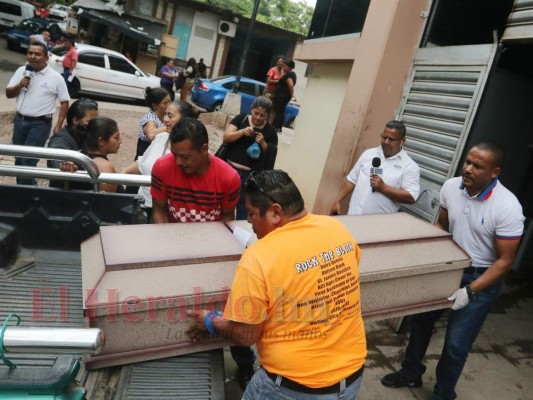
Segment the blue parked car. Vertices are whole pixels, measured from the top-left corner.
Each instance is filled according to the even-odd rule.
[[[46,28],[50,33],[50,41],[56,41],[64,34],[59,26],[56,22],[50,20],[39,18],[30,18],[24,20],[18,25],[8,31],[6,37],[8,50],[21,49],[25,51],[28,47],[30,36],[38,34],[42,28]]]
[[[193,88],[191,98],[196,105],[211,112],[218,111],[222,108],[223,102],[227,93],[232,91],[235,83],[235,76],[222,76],[211,79],[197,79]],[[241,106],[241,113],[249,113],[254,99],[262,94],[265,87],[265,83],[251,79],[242,77],[240,82]],[[286,108],[285,112],[284,127],[294,128],[294,122],[299,112],[299,107],[293,104],[289,103]]]

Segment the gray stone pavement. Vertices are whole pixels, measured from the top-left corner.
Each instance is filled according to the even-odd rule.
[[[503,290],[473,347],[457,387],[458,399],[481,400],[524,400],[533,399],[533,280],[521,277],[516,272],[506,278]],[[398,368],[407,343],[409,319],[407,318],[401,331],[397,333],[384,321],[367,324],[368,355],[363,384],[358,399],[363,400],[392,399],[403,400],[429,400],[435,380],[435,368],[442,346],[446,323],[444,318],[437,324],[436,331],[426,356],[427,371],[424,377],[424,386],[417,389],[391,389],[383,387],[379,381],[382,376]],[[4,89],[15,68],[24,63],[25,55],[5,50],[5,40],[0,37],[0,86]],[[227,349],[225,357],[227,400],[239,400],[242,395],[236,380],[237,369]],[[133,105],[99,101],[100,109],[145,112],[147,108]],[[221,140],[221,131],[213,123],[207,122],[206,125],[210,134],[211,150],[216,150]],[[15,110],[15,101],[6,98],[3,89],[0,98],[0,116]],[[281,139],[290,143],[291,132],[284,130]]]
[[[507,277],[503,290],[472,349],[456,389],[458,399],[479,400],[533,400],[533,282],[513,273]],[[408,339],[409,318],[406,319],[400,333],[396,333],[385,321],[366,324],[368,354],[362,387],[357,400],[379,400],[384,399],[407,400],[430,400],[435,380],[435,369],[444,340],[447,319],[443,316],[438,323],[426,356],[427,371],[423,378],[423,387],[415,389],[392,389],[384,387],[380,382],[382,376],[399,368]],[[226,384],[227,400],[236,400],[241,398],[241,392],[236,382],[237,368],[228,351],[225,351],[226,378],[231,380]]]

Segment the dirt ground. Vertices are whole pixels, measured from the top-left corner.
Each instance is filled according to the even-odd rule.
[[[99,115],[108,117],[114,119],[118,122],[119,128],[122,134],[122,143],[118,153],[109,157],[113,162],[116,167],[117,171],[119,171],[133,161],[135,153],[137,140],[137,131],[140,119],[145,114],[141,112],[131,111],[109,110],[103,109],[99,111]],[[0,115],[0,143],[4,144],[11,143],[13,130],[13,113],[4,113]]]
[[[122,143],[118,153],[109,157],[118,172],[132,163],[135,155],[137,140],[137,133],[140,121],[142,117],[148,110],[145,111],[138,107],[131,106],[132,111],[116,110],[100,108],[99,115],[108,117],[116,120],[122,135]],[[9,144],[12,140],[14,111],[7,113],[0,113],[0,144]],[[214,127],[212,123],[206,123],[210,141],[210,150],[213,154],[220,144],[222,132]],[[8,164],[12,165],[14,162],[14,157],[4,156],[0,155],[0,164]],[[16,179],[9,177],[0,177],[0,182],[7,183],[14,183]],[[43,167],[47,166],[45,160],[41,160],[38,165]],[[49,185],[45,180],[39,180],[39,185]],[[54,124],[57,117],[57,112],[54,118]]]

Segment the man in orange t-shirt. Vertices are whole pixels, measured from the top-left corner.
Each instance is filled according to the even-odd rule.
[[[248,218],[259,240],[244,252],[237,268],[230,294],[224,312],[217,311],[203,312],[196,315],[197,320],[203,320],[205,329],[214,335],[218,334],[238,344],[247,346],[256,343],[262,368],[255,373],[242,399],[310,399],[331,398],[332,393],[344,399],[355,399],[361,385],[363,366],[367,354],[365,333],[361,313],[359,271],[360,248],[344,225],[331,217],[310,214],[305,210],[302,196],[293,181],[284,171],[269,170],[251,174],[246,186],[246,203]]]

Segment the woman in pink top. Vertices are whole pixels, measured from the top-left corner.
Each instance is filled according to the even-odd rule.
[[[77,64],[78,59],[78,55],[75,48],[75,43],[73,38],[67,37],[65,40],[65,44],[67,51],[63,58],[62,64],[63,68],[63,76],[68,87],[72,79],[71,77],[69,81],[69,76],[73,74]]]
[[[279,56],[276,62],[276,66],[272,67],[267,73],[266,86],[262,95],[270,99],[273,103],[274,99],[274,94],[276,90],[279,79],[285,74],[284,67],[284,58]],[[271,124],[275,117],[275,113],[273,109],[270,112],[269,121]]]

